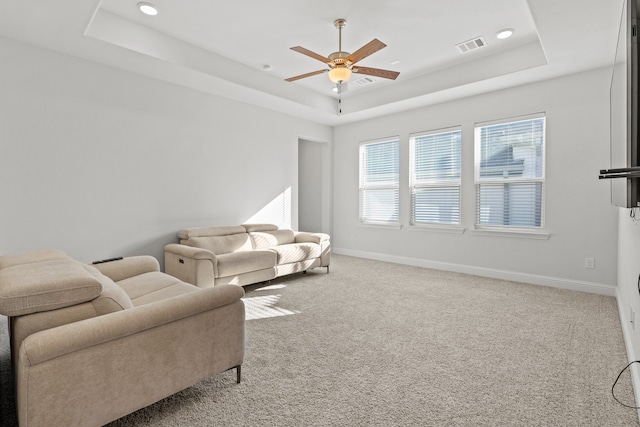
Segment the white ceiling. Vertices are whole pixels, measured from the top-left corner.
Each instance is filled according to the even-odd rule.
[[[269,1],[149,0],[160,8],[160,13],[154,17],[143,15],[136,7],[138,0],[64,0],[3,1],[0,7],[0,36],[138,73],[195,89],[268,108],[329,125],[336,125],[507,87],[612,65],[623,0],[405,0],[393,2],[389,0],[273,0]],[[394,81],[373,77],[374,82],[366,85],[357,84],[363,76],[354,74],[342,96],[342,113],[338,113],[337,97],[326,73],[293,82],[284,82],[285,78],[326,68],[321,62],[289,49],[294,46],[302,46],[325,57],[338,49],[338,31],[332,24],[337,17],[348,20],[342,35],[342,50],[353,52],[376,37],[388,46],[361,61],[357,65],[400,71],[400,76]],[[482,36],[488,44],[484,47],[461,55],[455,45]],[[498,40],[494,35],[502,28],[515,28],[515,33],[509,40]]]

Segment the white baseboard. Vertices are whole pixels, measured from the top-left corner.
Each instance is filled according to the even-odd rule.
[[[617,301],[623,335],[623,337],[625,344],[628,361],[628,363],[637,360],[631,341],[631,334],[630,327],[623,314],[625,309],[621,304],[622,299],[617,295]],[[640,407],[640,393],[638,392],[640,385],[640,370],[638,364],[633,364],[630,368],[631,376],[635,399],[635,406]],[[639,421],[640,419],[640,410],[637,410]]]
[[[468,274],[518,282],[597,294],[609,296],[616,296],[616,285],[611,285],[572,280],[511,271],[502,270],[444,262],[435,261],[377,253],[337,248],[333,247],[332,252],[338,254],[414,266]]]

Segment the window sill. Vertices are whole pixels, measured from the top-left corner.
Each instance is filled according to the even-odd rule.
[[[531,230],[515,229],[511,230],[503,229],[478,228],[470,230],[472,234],[476,235],[485,236],[496,236],[514,238],[521,238],[539,240],[548,240],[550,236],[550,233],[540,230]]]
[[[457,234],[462,234],[465,232],[465,228],[461,226],[455,225],[447,225],[425,224],[421,224],[417,225],[411,225],[406,227],[412,231],[427,232],[435,232]]]
[[[362,223],[363,222],[359,223],[360,228],[361,227],[373,228],[394,229],[401,229],[402,225],[398,224],[394,224],[376,223]]]

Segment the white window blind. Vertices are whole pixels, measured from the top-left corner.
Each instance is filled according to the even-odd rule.
[[[415,134],[410,137],[411,175],[411,224],[460,224],[461,149],[461,130],[438,131],[431,133]]]
[[[360,144],[360,219],[361,223],[395,224],[399,223],[399,139],[393,139]]]
[[[543,114],[528,118],[484,125],[476,126],[475,131],[476,206],[476,226],[512,228],[541,228],[544,224],[544,184],[545,118]]]

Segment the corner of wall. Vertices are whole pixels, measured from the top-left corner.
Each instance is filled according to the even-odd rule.
[[[625,310],[621,303],[623,299],[620,297],[618,291],[616,296],[619,314],[620,314],[621,327],[627,355],[628,362],[638,360],[633,347],[631,339],[632,334],[629,328],[629,323],[623,314]],[[635,399],[635,406],[640,407],[640,402],[638,390],[640,386],[640,370],[636,364],[630,366],[630,370]],[[638,417],[640,422],[640,409],[637,409]]]

